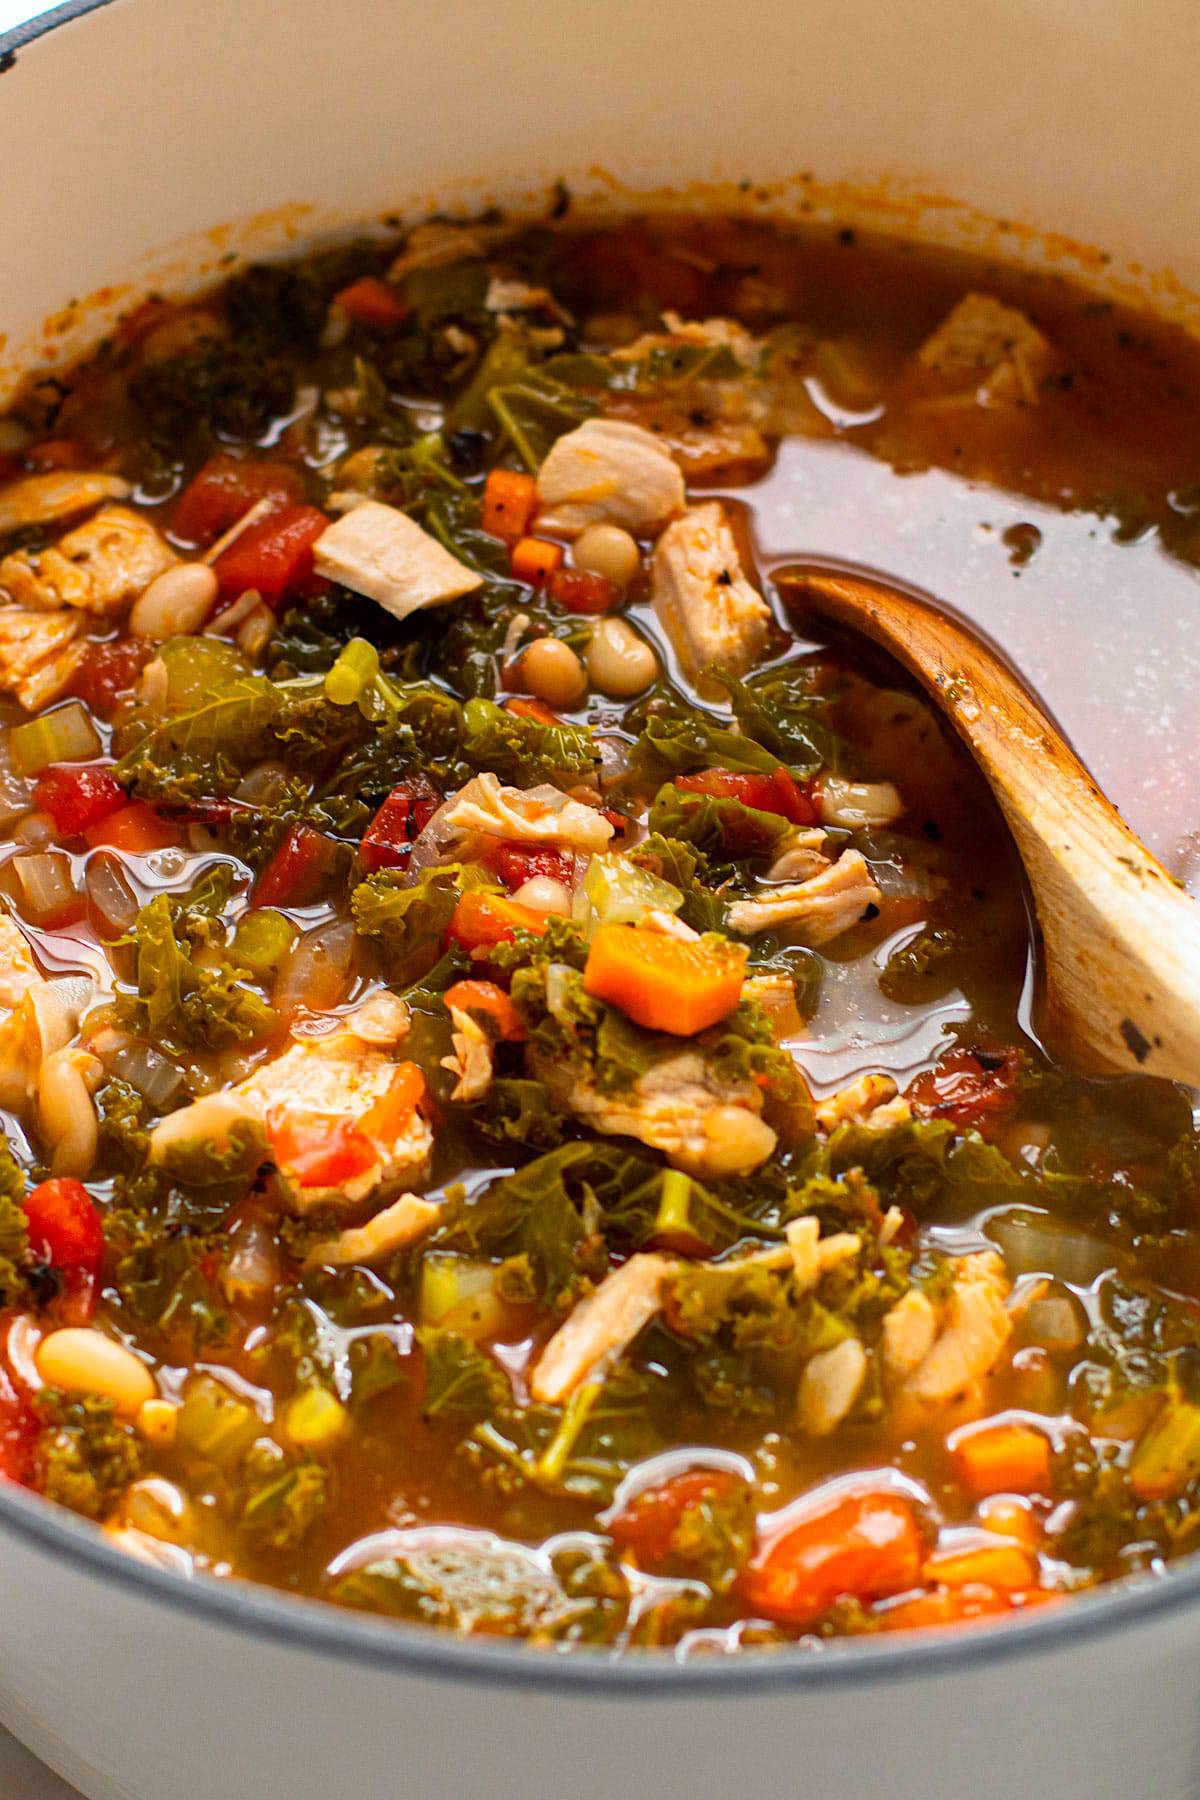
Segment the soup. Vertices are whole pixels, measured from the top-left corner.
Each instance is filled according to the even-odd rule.
[[[805,453],[840,441],[844,487],[939,468],[999,517],[1011,496],[1153,532],[1181,566],[1193,560],[1200,358],[1184,335],[1054,280],[906,245],[724,220],[655,219],[600,227],[425,224],[395,243],[353,243],[292,266],[248,267],[192,303],[147,302],[69,376],[32,379],[0,427],[2,1096],[0,1461],[5,1475],[92,1519],[131,1556],[187,1574],[248,1577],[355,1609],[550,1645],[673,1646],[680,1656],[1013,1615],[1192,1549],[1200,1494],[1200,1147],[1186,1093],[1145,1079],[1085,1079],[1051,1056],[1030,1025],[1031,923],[1019,866],[985,787],[919,694],[862,645],[815,641],[773,581],[761,527]],[[1014,573],[1035,557],[1042,529],[1018,517],[1003,530]],[[1127,550],[1098,531],[1086,555],[1096,585]]]

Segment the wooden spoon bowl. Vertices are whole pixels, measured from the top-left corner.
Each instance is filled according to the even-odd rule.
[[[1016,673],[984,641],[936,605],[878,579],[792,565],[772,577],[790,611],[858,631],[886,650],[924,686],[969,749],[998,801],[1026,869],[1042,938],[1045,1023],[1084,1066],[1107,1071],[1151,1073],[1200,1088],[1200,907],[1134,835]]]

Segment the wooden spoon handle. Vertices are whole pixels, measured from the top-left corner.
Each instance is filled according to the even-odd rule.
[[[1083,1062],[1101,1069],[1151,1073],[1200,1087],[1200,905],[1192,901],[1131,831],[1020,680],[994,651],[952,617],[915,596],[868,579],[796,567],[776,572],[774,580],[789,605],[859,631],[887,650],[927,688],[977,760],[1002,809],[1030,880],[1043,940],[1046,1024],[1067,1037]]]

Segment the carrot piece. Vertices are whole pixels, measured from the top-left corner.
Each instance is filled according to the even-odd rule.
[[[1034,1427],[1017,1423],[1003,1423],[970,1429],[955,1438],[951,1452],[957,1475],[965,1487],[976,1496],[1009,1493],[1023,1494],[1046,1491],[1050,1480],[1050,1448],[1046,1436]]]
[[[526,1034],[518,1013],[509,995],[495,983],[484,980],[466,979],[455,983],[445,991],[444,998],[447,1007],[469,1013],[484,1014],[491,1019],[500,1038],[505,1041],[521,1041]]]
[[[1038,1586],[1037,1564],[1030,1552],[1015,1542],[998,1543],[958,1550],[950,1549],[933,1555],[925,1564],[924,1575],[928,1581],[949,1587],[982,1586],[1004,1593],[1025,1591]]]
[[[1044,1537],[1043,1527],[1037,1515],[1026,1501],[1006,1495],[984,1497],[976,1510],[976,1516],[980,1525],[993,1535],[1012,1539],[1031,1550],[1036,1550]]]
[[[535,477],[526,473],[504,469],[493,469],[487,476],[483,492],[482,513],[482,528],[486,533],[511,543],[523,538],[537,509],[538,499]]]
[[[131,855],[140,855],[179,844],[179,831],[159,818],[146,803],[134,802],[119,809],[84,830],[83,837],[91,849],[109,848]]]
[[[413,1115],[426,1093],[426,1082],[422,1069],[414,1062],[402,1062],[397,1064],[388,1088],[359,1121],[361,1129],[371,1138],[385,1142],[395,1139],[408,1128]]]
[[[595,934],[584,971],[584,990],[594,997],[612,1003],[642,1027],[689,1037],[724,1018],[739,1002],[749,950],[718,939],[684,939],[626,924],[602,925]]]
[[[409,310],[393,289],[384,281],[376,277],[366,276],[352,283],[334,296],[334,304],[353,321],[372,329],[389,329],[398,326],[408,315]]]
[[[798,1522],[774,1533],[739,1579],[738,1590],[751,1607],[768,1618],[801,1626],[815,1623],[842,1596],[868,1601],[899,1594],[919,1584],[924,1547],[913,1502],[890,1491],[853,1494],[813,1512],[811,1501],[800,1501]]]
[[[513,940],[518,929],[540,935],[545,934],[546,924],[544,915],[498,894],[482,892],[472,892],[463,895],[458,902],[446,933],[447,944],[458,943],[470,950],[482,949]]]
[[[514,696],[504,702],[504,710],[517,717],[530,718],[541,724],[560,725],[563,721],[546,703],[536,698],[523,696]]]
[[[543,584],[563,565],[564,553],[562,545],[533,537],[522,536],[514,545],[510,554],[510,569],[514,577],[535,586]]]

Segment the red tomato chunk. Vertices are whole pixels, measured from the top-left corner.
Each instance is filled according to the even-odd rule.
[[[325,585],[314,573],[313,546],[330,523],[325,514],[315,507],[290,504],[248,528],[214,563],[222,602],[231,602],[248,589],[255,588],[270,606],[279,607],[288,597],[307,597]]]
[[[797,825],[811,825],[817,822],[817,809],[807,791],[781,766],[770,775],[713,769],[677,778],[676,786],[685,791],[735,799],[748,807],[778,815]]]
[[[236,523],[251,506],[264,499],[271,502],[276,511],[303,499],[299,472],[285,464],[237,458],[222,451],[210,457],[179,497],[172,521],[171,531],[178,537],[198,546],[211,543]]]
[[[109,768],[95,765],[51,765],[38,779],[34,788],[34,799],[38,807],[50,814],[59,837],[74,837],[96,825],[126,805],[126,793]]]

